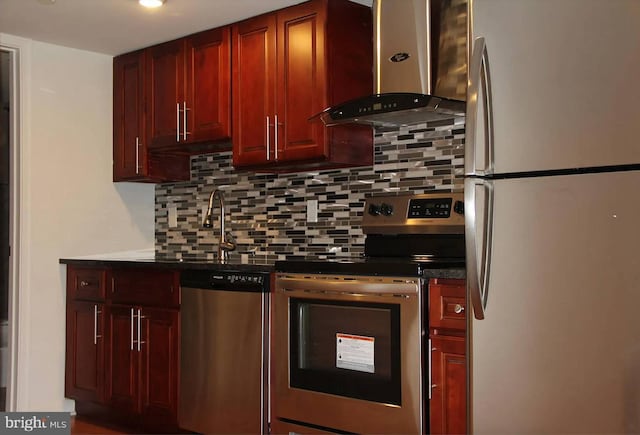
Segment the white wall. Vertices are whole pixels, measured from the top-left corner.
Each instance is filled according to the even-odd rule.
[[[22,134],[20,157],[21,208],[20,213],[20,318],[17,404],[18,410],[43,411],[71,410],[73,403],[64,399],[65,311],[65,267],[59,264],[59,258],[140,249],[154,249],[154,185],[112,182],[112,58],[105,55],[62,47],[0,34],[0,44],[18,40],[26,67],[21,71],[23,91]]]

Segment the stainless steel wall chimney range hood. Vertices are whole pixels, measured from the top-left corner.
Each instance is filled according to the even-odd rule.
[[[329,108],[312,118],[320,118],[327,126],[350,123],[365,124],[376,126],[398,126],[465,115],[468,65],[471,28],[471,0],[373,0],[374,26],[374,94],[345,102]]]

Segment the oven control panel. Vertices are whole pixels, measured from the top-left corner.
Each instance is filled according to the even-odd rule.
[[[363,218],[363,230],[365,234],[426,234],[430,233],[447,234],[464,234],[464,202],[463,193],[456,193],[446,192],[412,195],[387,195],[367,198]]]
[[[464,203],[457,201],[454,202],[453,198],[436,198],[432,199],[424,198],[419,199],[412,199],[409,201],[408,218],[428,218],[443,219],[450,218],[452,212],[460,212],[459,210],[463,209]]]

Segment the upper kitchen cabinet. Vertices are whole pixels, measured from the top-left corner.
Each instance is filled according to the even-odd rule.
[[[189,156],[161,156],[149,152],[149,144],[147,140],[146,129],[145,91],[146,77],[145,63],[146,52],[142,50],[115,57],[113,63],[113,181],[131,181],[154,182],[188,180],[190,175]]]
[[[230,149],[231,124],[230,111],[230,27],[223,27],[199,33],[180,39],[147,48],[147,82],[148,96],[147,105],[149,142],[152,149],[164,152],[171,151],[193,154],[209,152],[215,150]]]
[[[314,0],[250,19],[232,26],[233,64],[233,163],[235,167],[271,171],[291,171],[314,168],[330,168],[373,164],[373,131],[367,126],[341,126],[326,128],[319,122],[309,122],[309,118],[331,105],[372,93],[372,16],[370,8],[345,0]]]

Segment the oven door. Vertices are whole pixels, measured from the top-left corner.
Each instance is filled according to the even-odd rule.
[[[417,434],[423,432],[422,359],[422,312],[421,281],[417,278],[334,276],[317,275],[277,274],[274,309],[274,379],[273,416],[291,421],[309,424],[337,431],[360,433],[390,433]]]

